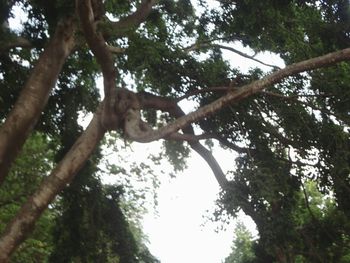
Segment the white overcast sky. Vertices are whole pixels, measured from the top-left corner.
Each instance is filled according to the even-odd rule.
[[[156,256],[164,263],[191,263],[195,262],[208,263],[214,263],[219,262],[229,253],[231,245],[232,239],[233,224],[227,225],[225,231],[216,231],[221,224],[211,222],[207,217],[212,217],[212,213],[215,208],[215,201],[219,192],[219,186],[207,163],[196,153],[192,152],[191,157],[188,161],[188,168],[174,179],[164,176],[161,180],[161,185],[159,191],[158,217],[151,213],[146,216],[144,222],[144,231],[149,236],[150,242],[149,247],[152,253]],[[221,164],[226,163],[233,163],[233,159],[231,155],[223,154],[218,149],[215,153]]]
[[[161,184],[159,190],[159,196],[158,217],[151,213],[146,216],[144,222],[144,231],[148,235],[150,242],[149,247],[152,253],[160,259],[162,263],[220,263],[230,254],[233,239],[234,221],[229,225],[214,223],[207,219],[211,215],[215,208],[215,204],[220,190],[217,182],[212,172],[206,162],[196,153],[192,152],[188,162],[188,168],[183,172],[178,174],[175,179],[170,179],[166,176],[161,178]],[[224,57],[228,60],[235,66],[240,68],[243,72],[247,72],[250,68],[258,66],[266,71],[272,69],[267,67],[228,51],[224,51]],[[213,153],[224,171],[230,170],[234,170],[234,154],[216,147]],[[284,63],[279,57],[268,53],[262,53],[255,57],[266,63],[283,67]],[[251,219],[243,215],[239,219],[256,235],[254,224]],[[251,50],[244,48],[239,44],[235,44],[233,47],[248,54],[254,54]],[[185,104],[186,111],[191,111],[189,104]],[[215,231],[221,226],[225,226],[224,230]],[[137,144],[136,143],[134,147],[145,147]]]

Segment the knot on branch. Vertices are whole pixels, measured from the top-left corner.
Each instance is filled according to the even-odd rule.
[[[141,103],[139,97],[135,93],[124,88],[122,88],[117,90],[117,96],[116,111],[119,116],[121,116],[121,125],[123,129],[125,136],[130,139],[138,141],[137,139],[144,136],[152,130],[149,124],[143,121],[141,117]]]
[[[152,132],[153,130],[148,123],[143,121],[141,118],[140,110],[135,108],[129,108],[127,111],[124,123],[124,131],[125,135],[129,138],[137,141],[138,139],[146,136]]]
[[[138,139],[147,135],[152,129],[148,123],[143,121],[141,117],[141,104],[140,99],[135,93],[124,88],[117,89],[115,103],[111,110],[105,102],[102,120],[104,127],[109,130],[117,130],[122,129],[126,137],[133,140],[138,141]]]

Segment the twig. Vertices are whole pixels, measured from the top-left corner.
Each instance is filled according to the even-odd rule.
[[[180,97],[176,98],[176,102],[180,102],[182,100],[189,98],[189,97],[204,93],[220,91],[227,91],[232,88],[228,86],[223,86],[221,87],[214,87],[202,89],[194,90],[187,93]]]
[[[260,60],[255,58],[255,54],[252,56],[247,54],[232,47],[227,46],[219,44],[211,43],[198,43],[186,48],[186,51],[192,51],[203,48],[210,47],[216,47],[218,48],[227,50],[237,54],[241,56],[252,60],[261,64],[265,66],[271,67],[275,69],[281,69],[278,66],[266,63]]]

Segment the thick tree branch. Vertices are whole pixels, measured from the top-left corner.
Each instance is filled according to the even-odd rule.
[[[123,35],[123,33],[135,28],[136,27],[143,22],[144,22],[152,10],[152,8],[157,1],[158,0],[143,0],[141,4],[137,10],[132,14],[126,17],[121,19],[117,22],[113,22],[109,23],[113,29],[116,33],[116,37],[117,36]]]
[[[120,54],[125,52],[125,49],[119,47],[111,46],[108,45],[107,47],[110,52],[116,54]]]
[[[253,153],[255,153],[255,149],[243,147],[241,147],[233,143],[228,141],[227,139],[220,136],[221,135],[216,135],[215,138],[216,139],[220,142],[219,143],[228,148],[239,153],[242,153],[250,155]]]
[[[59,23],[55,33],[48,45],[40,56],[33,70],[12,110],[9,114],[5,122],[0,129],[0,184],[2,183],[8,172],[13,161],[30,133],[35,125],[48,100],[51,91],[55,85],[60,71],[66,59],[73,49],[75,42],[74,38],[75,26],[73,19],[67,19]]]
[[[13,48],[19,48],[17,47],[24,48],[30,48],[32,47],[32,43],[27,39],[22,37],[16,36],[14,38],[10,38],[11,40],[7,42],[0,41],[0,53],[4,53]]]
[[[91,0],[77,0],[77,8],[85,38],[88,44],[96,58],[101,67],[104,81],[104,90],[105,100],[103,113],[102,120],[104,126],[108,129],[115,129],[118,122],[118,117],[114,110],[116,103],[116,72],[112,55],[106,43],[102,34],[97,31],[97,25],[95,19],[94,11],[92,7]]]
[[[92,153],[102,138],[106,130],[101,125],[100,119],[101,115],[100,110],[98,110],[87,128],[75,143],[70,150],[48,177],[46,177],[34,194],[30,197],[17,214],[15,218],[7,225],[0,239],[0,262],[7,262],[10,256],[14,251],[32,230],[37,220],[43,212],[61,190],[73,179],[75,175],[81,168]]]
[[[350,60],[350,48],[342,50],[318,57],[290,65],[265,77],[265,78],[253,82],[240,88],[228,93],[224,96],[194,112],[190,113],[185,116],[179,118],[172,123],[156,131],[152,131],[138,138],[134,138],[136,141],[145,143],[163,138],[194,122],[212,114],[218,111],[229,104],[239,101],[256,93],[261,91],[267,87],[276,83],[289,76],[302,72],[336,64],[337,63],[343,61]]]
[[[228,188],[228,181],[218,162],[217,161],[210,151],[203,146],[203,145],[198,142],[189,142],[190,146],[206,161],[212,170],[216,179],[223,190],[227,190]]]

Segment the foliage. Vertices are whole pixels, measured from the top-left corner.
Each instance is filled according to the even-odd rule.
[[[53,161],[53,152],[50,147],[55,143],[47,140],[44,135],[35,132],[27,141],[22,151],[9,175],[0,190],[0,230],[2,231],[11,218],[15,215],[22,204],[32,193],[47,174],[48,170],[52,169]],[[37,223],[35,230],[29,238],[21,246],[13,256],[12,262],[23,262],[24,258],[28,263],[35,262],[44,262],[53,249],[52,238],[50,234],[53,226],[52,220],[56,217],[53,209],[49,208]]]
[[[156,262],[145,247],[135,214],[142,213],[135,204],[143,204],[159,183],[150,166],[144,161],[107,163],[108,173],[129,178],[114,185],[104,185],[101,181],[104,140],[83,160],[79,159],[85,152],[73,152],[79,148],[75,143],[86,132],[77,120],[84,114],[93,113],[105,120],[107,103],[101,106],[100,91],[95,81],[103,74],[106,101],[115,99],[113,126],[117,133],[115,140],[125,139],[130,109],[149,121],[149,126],[140,121],[135,128],[158,128],[188,118],[178,103],[186,100],[194,110],[246,89],[246,85],[279,71],[276,65],[268,72],[255,67],[243,73],[238,61],[229,61],[227,50],[257,62],[257,58],[235,49],[237,43],[258,54],[266,51],[281,57],[287,65],[350,47],[350,3],[346,0],[300,1],[296,0],[238,1],[180,1],[159,0],[150,8],[152,1],[125,1],[115,0],[67,1],[18,0],[0,2],[0,133],[7,135],[6,125],[15,109],[35,113],[24,130],[8,129],[18,136],[10,142],[9,152],[19,150],[28,135],[32,134],[1,190],[1,229],[44,178],[43,186],[53,178],[56,183],[48,183],[55,195],[69,184],[43,216],[31,239],[21,247],[17,254],[30,262],[36,256],[54,262]],[[223,189],[217,213],[226,213],[235,216],[240,209],[254,219],[260,236],[252,245],[255,257],[251,254],[249,236],[242,227],[238,228],[234,256],[227,260],[262,262],[318,262],[324,260],[331,262],[344,262],[349,258],[350,226],[350,144],[349,135],[350,65],[347,60],[326,68],[319,68],[317,63],[309,67],[317,69],[279,79],[275,84],[220,106],[220,111],[213,110],[180,126],[182,134],[167,134],[159,157],[149,157],[156,163],[165,156],[177,171],[185,168],[190,147],[198,152],[208,163]],[[238,155],[231,172],[225,176],[211,153],[193,136],[203,132],[203,137],[218,140],[223,148],[236,151]],[[61,40],[64,47],[69,38],[68,29],[58,41],[54,36],[72,20],[74,47],[58,72],[53,73],[55,52],[47,59],[45,51]],[[152,187],[140,190],[128,179],[134,176],[140,181],[149,174]],[[11,17],[18,17],[18,8],[25,14],[21,27],[15,30],[6,25]],[[52,76],[52,89],[43,82],[28,83],[40,75]],[[26,99],[36,105],[16,104],[24,90],[31,94]],[[62,163],[68,167],[64,179],[53,176]],[[137,98],[137,104],[122,98],[120,87],[129,89],[129,98]],[[50,94],[46,105],[46,96],[29,92],[41,86]],[[84,6],[90,4],[93,16],[84,19]],[[104,134],[109,126],[102,120],[97,130]],[[68,165],[64,162],[71,151],[76,154]],[[173,141],[171,135],[191,137]],[[20,123],[25,118],[19,114],[14,119]],[[72,168],[76,162],[80,164],[78,173]],[[34,71],[44,63],[44,72]],[[114,98],[106,93],[120,92]],[[84,146],[99,144],[90,140]],[[38,217],[43,209],[36,208]]]
[[[325,196],[316,188],[316,183],[312,181],[305,182],[305,188],[298,193],[296,197],[297,205],[290,215],[289,221],[293,224],[291,229],[284,228],[286,236],[295,230],[293,242],[288,244],[290,251],[289,260],[296,262],[347,262],[349,255],[349,235],[343,231],[343,224],[349,224],[341,219],[342,216],[337,210],[334,197],[330,196]],[[251,233],[241,224],[237,224],[235,231],[235,237],[231,254],[227,257],[225,262],[267,262],[263,260],[269,255],[261,255],[261,251],[265,250],[261,247],[266,245],[266,240],[260,239],[253,240]],[[273,227],[277,227],[282,222],[274,222]],[[258,232],[266,234],[266,230]],[[269,261],[277,260],[270,257]],[[275,233],[275,229],[269,231]]]
[[[253,261],[255,257],[253,250],[253,242],[251,233],[249,231],[242,222],[238,222],[236,225],[234,232],[235,232],[235,238],[234,240],[231,254],[225,259],[225,263],[246,263],[253,262]]]
[[[349,174],[349,104],[344,105],[349,98],[348,87],[349,63],[342,63],[331,68],[318,70],[308,74],[291,77],[269,89],[270,93],[263,93],[236,105],[231,106],[209,120],[201,122],[201,127],[206,131],[220,134],[222,145],[233,146],[241,152],[231,185],[231,190],[223,194],[221,209],[229,211],[233,216],[240,209],[253,218],[259,230],[259,248],[256,252],[259,257],[274,256],[267,261],[292,262],[302,257],[305,262],[323,261],[336,262],[347,256],[349,225],[341,218],[348,218]],[[287,64],[349,45],[349,3],[345,1],[321,1],[317,2],[285,1],[264,1],[259,3],[252,1],[241,1],[234,4],[223,1],[220,8],[207,13],[208,21],[217,24],[213,33],[225,39],[237,39],[256,50],[267,50],[279,53]],[[294,221],[307,207],[300,200],[300,193],[304,181],[312,179],[323,194],[334,194],[337,206],[332,208],[334,219],[313,216],[320,221],[315,228],[315,221],[301,224]],[[215,97],[207,95],[204,104],[215,99]],[[339,234],[321,234],[329,229]],[[312,225],[314,230],[307,229]],[[325,240],[333,240],[328,244]]]

